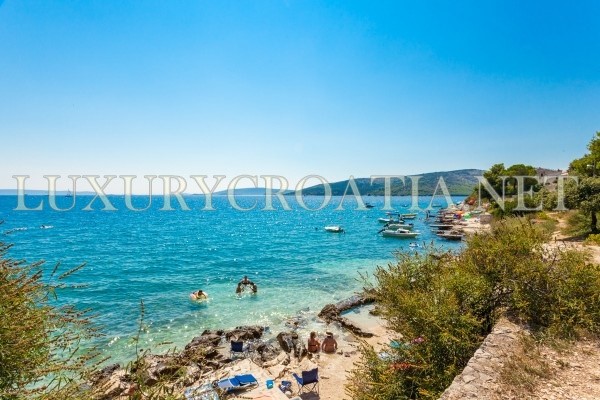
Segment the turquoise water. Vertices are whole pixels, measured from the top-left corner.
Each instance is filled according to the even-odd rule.
[[[14,244],[9,256],[30,261],[45,260],[49,269],[59,260],[64,270],[86,262],[86,268],[69,278],[69,282],[89,284],[86,288],[61,290],[58,301],[92,309],[99,314],[97,321],[106,335],[100,342],[100,347],[116,361],[131,359],[134,355],[131,339],[135,334],[138,326],[140,299],[145,303],[148,328],[143,337],[143,348],[167,340],[180,347],[205,329],[228,328],[244,324],[262,324],[277,332],[288,318],[301,313],[315,314],[326,304],[344,299],[362,288],[359,275],[392,261],[395,249],[407,248],[411,240],[384,238],[377,234],[381,226],[376,219],[383,216],[383,198],[368,197],[375,209],[357,211],[353,199],[346,199],[343,210],[337,210],[340,199],[334,197],[330,206],[318,211],[307,211],[290,201],[292,210],[261,211],[262,197],[238,197],[238,204],[245,206],[258,202],[257,210],[244,212],[233,209],[225,197],[215,197],[212,202],[217,211],[202,211],[204,200],[201,196],[185,197],[191,211],[160,211],[161,202],[156,198],[149,210],[141,212],[127,210],[121,197],[110,197],[118,211],[98,211],[102,203],[94,203],[95,211],[81,211],[92,197],[77,196],[77,205],[72,211],[58,212],[47,208],[42,211],[15,211],[16,196],[0,196],[0,219],[5,220],[0,232],[23,228],[1,236],[0,240]],[[236,285],[245,274],[259,285],[259,295],[238,297],[234,294]],[[194,303],[189,300],[189,293],[200,288],[208,292],[211,299],[204,303]],[[424,223],[420,214],[414,225],[423,233],[419,241],[431,241],[434,237]],[[326,233],[322,227],[333,224],[342,226],[348,231],[344,234]],[[411,199],[393,198],[392,205],[401,212]],[[319,197],[305,197],[306,204],[314,209],[322,201]],[[43,197],[27,196],[28,207],[35,207]],[[147,204],[147,197],[134,197],[134,204],[140,207]],[[67,206],[73,199],[61,197],[58,204]],[[460,243],[440,242],[444,247],[457,248]],[[426,208],[430,198],[420,198],[420,205]]]

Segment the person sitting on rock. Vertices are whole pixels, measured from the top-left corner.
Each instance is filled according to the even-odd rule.
[[[324,352],[329,353],[334,353],[337,351],[338,345],[336,341],[333,337],[333,333],[331,332],[326,332],[326,337],[323,342],[321,347]]]
[[[308,351],[311,353],[315,353],[319,351],[321,345],[317,337],[316,332],[312,331],[308,340]]]

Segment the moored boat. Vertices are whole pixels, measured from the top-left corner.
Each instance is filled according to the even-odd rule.
[[[404,229],[397,229],[395,230],[391,229],[387,229],[383,231],[382,232],[382,236],[386,237],[403,238],[414,238],[419,235],[419,232],[412,232],[408,230]]]
[[[445,232],[443,233],[438,233],[437,236],[448,240],[452,240],[459,241],[463,239],[464,238],[464,234],[460,233],[453,233]]]
[[[386,229],[394,230],[401,229],[413,230],[414,226],[413,224],[393,223],[390,223],[385,226]]]
[[[454,228],[455,226],[451,224],[430,224],[430,226],[432,229],[443,230],[448,230]]]
[[[399,224],[405,222],[401,219],[387,218],[378,218],[378,222],[386,224],[390,224],[397,223]]]
[[[333,233],[343,233],[344,231],[344,229],[340,226],[326,226],[324,227],[325,231]]]

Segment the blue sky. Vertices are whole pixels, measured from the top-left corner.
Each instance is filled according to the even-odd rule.
[[[0,187],[15,188],[14,174],[32,174],[32,186],[43,187],[42,174],[226,174],[279,174],[293,181],[313,172],[334,180],[377,174],[404,174],[464,168],[486,168],[498,162],[562,168],[585,151],[586,144],[600,127],[600,31],[597,27],[600,2],[444,1],[319,2],[315,1],[8,1],[0,2],[0,136],[3,150],[0,173]]]

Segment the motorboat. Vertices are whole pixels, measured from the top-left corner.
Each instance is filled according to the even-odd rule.
[[[382,232],[382,236],[386,237],[405,238],[414,238],[419,235],[419,232],[412,232],[406,229],[398,229],[394,230],[392,229],[387,229],[383,231]]]
[[[374,208],[375,206],[370,203],[366,202],[368,203],[365,203],[365,207],[368,209]]]
[[[405,222],[401,219],[395,219],[392,217],[388,218],[380,218],[379,217],[378,222],[386,224],[390,224],[397,223],[399,224]]]
[[[437,236],[448,240],[454,240],[459,241],[463,239],[464,237],[464,232],[460,230],[452,230],[448,231],[438,231]]]
[[[324,227],[325,231],[333,233],[343,233],[344,231],[344,230],[341,226],[337,226],[326,226]]]
[[[385,226],[386,229],[390,229],[394,230],[401,229],[411,230],[415,227],[414,226],[413,224],[393,223],[390,223]]]
[[[449,230],[455,227],[454,225],[450,224],[430,224],[430,226],[432,229],[443,230]]]
[[[464,234],[460,233],[444,232],[442,233],[438,233],[437,236],[448,240],[452,240],[459,241],[463,239],[464,238]]]
[[[412,219],[416,218],[417,214],[415,213],[405,213],[400,215],[400,217],[404,219]]]

